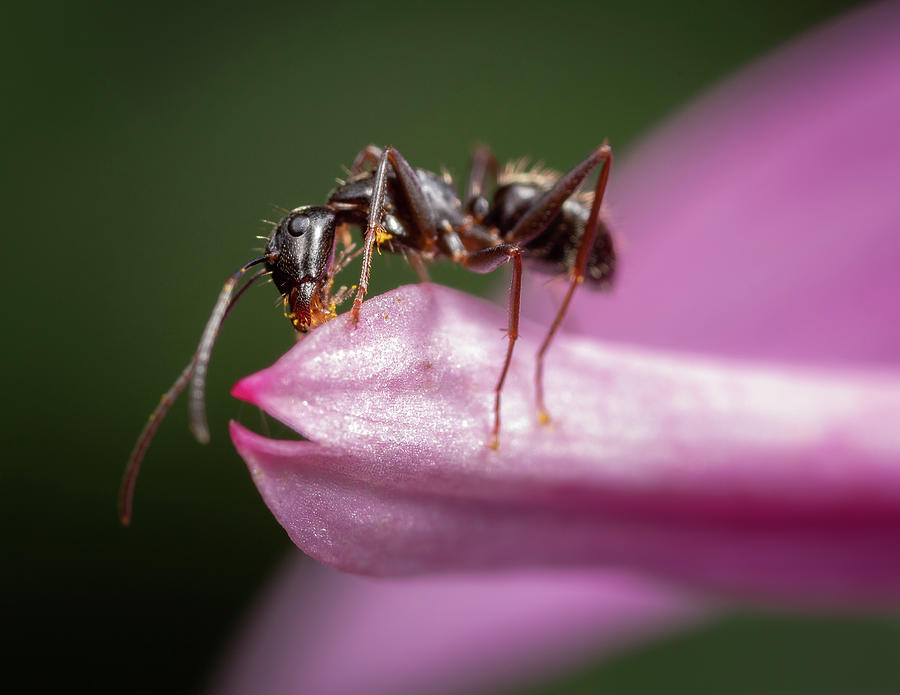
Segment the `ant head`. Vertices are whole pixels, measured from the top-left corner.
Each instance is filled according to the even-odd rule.
[[[323,206],[306,206],[294,210],[281,221],[269,240],[266,248],[267,268],[272,274],[273,282],[284,297],[292,324],[298,331],[306,332],[334,316],[328,301],[328,288],[333,263],[336,220],[335,212],[331,208]]]

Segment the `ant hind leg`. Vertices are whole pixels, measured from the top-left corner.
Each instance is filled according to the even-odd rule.
[[[610,147],[604,143],[593,155],[602,166],[595,188],[592,205],[588,220],[579,241],[577,253],[573,266],[569,271],[570,282],[569,287],[548,332],[537,353],[535,377],[536,397],[539,421],[543,424],[548,424],[551,420],[544,401],[543,376],[544,358],[556,333],[564,318],[576,289],[584,280],[588,259],[600,222],[600,210],[612,162],[612,153]]]
[[[551,189],[537,199],[505,237],[508,242],[523,248],[545,231],[560,212],[564,203],[576,193],[593,170],[601,166],[600,174],[596,183],[593,202],[589,218],[579,241],[575,262],[569,270],[570,287],[538,352],[535,372],[536,398],[540,422],[548,423],[550,419],[545,405],[543,391],[543,365],[544,357],[566,313],[576,288],[583,282],[590,251],[598,228],[600,207],[608,179],[612,160],[612,150],[605,142],[559,179]]]

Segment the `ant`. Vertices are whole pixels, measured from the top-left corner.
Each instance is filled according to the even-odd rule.
[[[609,285],[615,272],[616,255],[610,230],[600,212],[612,162],[612,148],[605,142],[563,175],[537,166],[528,169],[522,160],[502,168],[487,146],[477,147],[474,153],[462,202],[449,175],[413,168],[394,147],[367,146],[355,158],[347,179],[329,194],[326,205],[297,207],[279,222],[268,239],[264,255],[243,265],[226,280],[204,329],[195,355],[151,414],[129,458],[118,499],[121,523],[130,523],[134,487],[142,459],[160,423],[180,393],[189,386],[190,427],[198,441],[205,444],[210,438],[205,411],[205,382],[211,351],[223,322],[242,294],[259,278],[269,275],[283,298],[285,314],[299,334],[305,333],[336,316],[336,307],[356,289],[350,316],[352,325],[357,325],[370,274],[373,250],[386,245],[388,251],[405,254],[422,281],[428,281],[426,264],[436,259],[447,258],[476,273],[487,273],[511,261],[512,279],[509,296],[506,356],[494,391],[493,424],[489,447],[499,448],[501,394],[518,335],[523,256],[545,272],[568,274],[568,290],[537,354],[535,380],[539,421],[550,422],[543,395],[543,361],[578,286],[586,280],[600,287]],[[357,255],[363,255],[359,286],[332,291],[335,275]],[[349,225],[364,230],[362,247],[357,251],[350,242]],[[578,190],[596,168],[600,170],[592,195]],[[258,266],[262,267],[237,289],[246,272]],[[490,178],[495,187],[490,200],[485,193]],[[343,242],[344,250],[335,258],[337,242]]]

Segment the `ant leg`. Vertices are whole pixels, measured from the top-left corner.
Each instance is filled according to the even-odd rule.
[[[373,246],[379,234],[384,235],[384,230],[381,225],[382,219],[388,160],[386,151],[381,154],[376,172],[363,246],[363,254],[361,274],[357,292],[351,311],[351,320],[354,326],[358,324],[361,305],[364,298],[371,269]]]
[[[468,207],[472,200],[477,197],[483,197],[485,193],[485,184],[489,173],[495,182],[499,175],[499,164],[490,148],[485,145],[478,145],[472,153],[471,163],[465,193],[465,206]]]
[[[408,261],[415,272],[420,283],[428,283],[430,280],[429,272],[421,256],[416,253],[410,253],[407,257]]]
[[[397,177],[400,189],[406,197],[416,226],[426,239],[426,251],[430,250],[437,238],[432,208],[419,183],[416,173],[402,155],[392,147],[388,146],[381,153],[376,171],[375,178],[364,240],[362,268],[357,292],[351,312],[351,319],[354,325],[358,323],[360,308],[366,293],[371,267],[373,245],[390,237],[382,226],[388,166],[392,167]]]
[[[540,422],[547,424],[550,418],[545,405],[543,389],[543,362],[552,340],[563,320],[576,289],[583,282],[589,256],[599,225],[601,204],[609,176],[612,160],[612,152],[608,145],[604,145],[596,151],[592,157],[599,157],[597,163],[603,163],[595,188],[592,205],[588,220],[581,237],[574,265],[570,270],[570,282],[568,290],[549,330],[537,353],[535,377],[537,403]]]
[[[400,187],[408,202],[417,228],[425,236],[429,251],[437,239],[437,231],[432,208],[422,188],[417,175],[409,163],[395,148],[389,146],[383,151],[397,176]]]
[[[374,145],[368,145],[356,155],[349,172],[351,177],[362,172],[369,166],[377,166],[382,154],[382,149]]]
[[[587,234],[592,226],[596,232],[597,218],[593,212],[599,213],[599,200],[603,195],[612,159],[612,150],[605,142],[581,162],[560,178],[552,188],[538,198],[505,237],[506,241],[523,247],[543,232],[553,221],[561,210],[564,203],[574,195],[590,174],[598,165],[603,164],[595,193],[594,207],[584,232],[593,239],[594,231]],[[585,251],[582,265],[586,264],[588,251]],[[579,260],[583,253],[579,250]]]
[[[433,210],[422,188],[417,175],[411,166],[401,153],[390,145],[383,150],[371,144],[358,154],[353,167],[359,167],[376,157],[379,164],[385,157],[395,174],[400,188],[411,208],[412,216],[418,230],[425,236],[427,247],[424,251],[429,251],[438,238],[438,233],[435,225]]]
[[[508,344],[506,355],[499,379],[495,387],[494,420],[491,439],[488,446],[495,450],[499,449],[501,392],[510,366],[515,343],[518,337],[522,276],[522,249],[512,244],[502,244],[473,253],[463,260],[463,265],[474,272],[483,273],[490,272],[512,259],[514,265],[509,297],[507,336]]]

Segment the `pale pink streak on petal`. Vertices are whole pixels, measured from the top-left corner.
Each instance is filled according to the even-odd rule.
[[[900,58],[900,3],[883,3],[852,14],[763,61],[709,94],[648,138],[613,173],[610,184],[611,212],[622,241],[621,267],[615,291],[607,296],[581,292],[569,327],[597,337],[726,355],[824,362],[848,361],[876,364],[900,364]]]
[[[802,601],[859,600],[900,596],[900,520],[900,375],[789,371],[688,360],[560,337],[547,373],[548,404],[559,420],[551,431],[537,425],[533,405],[532,360],[541,328],[525,322],[505,392],[502,452],[487,450],[493,385],[504,348],[496,327],[504,324],[502,309],[437,285],[404,287],[367,302],[359,328],[352,330],[345,316],[316,331],[268,369],[240,382],[233,391],[316,442],[272,442],[233,425],[232,436],[269,507],[299,546],[317,559],[347,571],[383,575],[525,566],[623,566],[649,571],[725,593]]]
[[[614,572],[594,573],[588,571],[507,573],[490,577],[458,576],[391,581],[367,579],[338,574],[328,569],[293,560],[276,582],[224,666],[213,692],[321,695],[443,693],[485,692],[495,688],[526,684],[627,645],[701,615],[696,603],[649,581]]]

